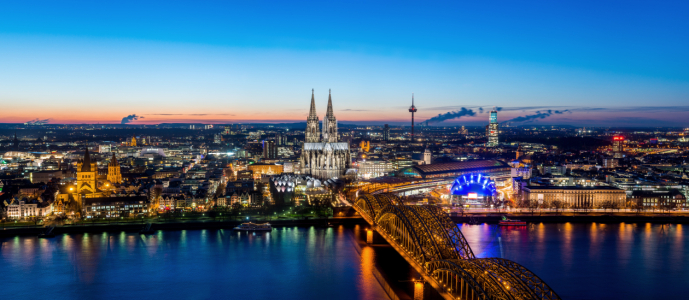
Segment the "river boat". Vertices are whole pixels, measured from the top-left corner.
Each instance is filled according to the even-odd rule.
[[[499,226],[525,226],[528,224],[524,221],[518,220],[512,220],[505,217],[504,216],[500,222],[499,220]]]
[[[243,223],[236,227],[234,227],[234,230],[241,231],[272,231],[272,226],[268,223],[258,224],[250,222],[248,223]]]
[[[40,238],[50,238],[55,237],[54,228],[56,227],[52,226],[49,226],[45,228],[46,229],[37,236]]]

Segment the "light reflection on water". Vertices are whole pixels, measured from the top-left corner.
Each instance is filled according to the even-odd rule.
[[[52,239],[39,239],[35,237],[19,237],[0,239],[0,274],[4,274],[2,288],[4,297],[15,299],[94,299],[156,298],[181,299],[380,299],[387,297],[368,269],[373,266],[371,254],[360,256],[353,247],[351,229],[335,228],[276,228],[272,233],[240,233],[229,230],[191,230],[160,232],[150,235],[119,232],[111,233],[60,235]]]
[[[545,224],[539,223],[517,228],[501,227],[494,225],[459,225],[467,240],[478,257],[501,257],[501,252],[504,258],[518,262],[538,275],[564,299],[677,299],[684,298],[686,284],[689,282],[689,244],[689,233],[680,225],[632,224],[601,224],[597,223],[583,224],[570,223],[558,224]]]

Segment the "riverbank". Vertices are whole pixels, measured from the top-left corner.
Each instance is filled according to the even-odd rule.
[[[644,223],[665,224],[669,223],[676,224],[689,224],[689,215],[681,214],[646,214],[624,213],[615,213],[565,214],[543,213],[544,214],[534,213],[470,213],[472,214],[454,215],[450,218],[456,223],[480,223],[496,224],[504,217],[511,219],[517,219],[531,223],[610,223]]]
[[[53,233],[57,234],[93,233],[119,231],[132,232],[137,232],[143,227],[143,223],[134,223],[128,222],[118,223],[102,223],[56,226]],[[151,230],[188,230],[211,229],[231,229],[243,222],[241,221],[217,221],[205,220],[203,221],[157,221],[151,222],[152,225]],[[276,220],[268,222],[274,227],[297,226],[318,226],[327,227],[328,223],[334,226],[364,224],[364,220],[360,218],[326,218],[321,219],[304,219],[282,220]],[[0,229],[0,237],[27,236],[36,236],[45,230],[43,226],[31,226],[27,227],[9,227]]]

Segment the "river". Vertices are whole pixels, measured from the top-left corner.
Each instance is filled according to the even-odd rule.
[[[395,282],[411,275],[389,249],[359,251],[354,245],[358,228],[340,227],[318,228],[282,227],[268,233],[240,233],[229,230],[202,230],[160,231],[152,235],[120,232],[60,235],[51,239],[20,237],[0,239],[0,290],[6,299],[228,299],[386,299],[385,293],[371,272],[374,263],[382,266],[382,272],[394,273]],[[520,228],[501,228],[495,225],[459,225],[477,257],[503,257],[520,263],[541,277],[564,299],[636,299],[683,298],[684,286],[689,280],[689,231],[680,225],[622,224],[534,224]]]

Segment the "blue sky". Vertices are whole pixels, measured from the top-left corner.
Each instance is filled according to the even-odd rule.
[[[591,1],[496,2],[344,1],[310,2],[247,1],[237,2],[137,2],[24,1],[0,4],[0,122],[24,122],[33,118],[48,119],[55,123],[115,122],[132,113],[145,117],[135,122],[240,122],[305,120],[312,87],[316,89],[318,113],[324,114],[328,88],[332,88],[336,115],[340,121],[371,122],[406,122],[411,92],[415,93],[420,120],[465,107],[475,109],[476,115],[439,123],[477,125],[487,122],[487,115],[478,113],[478,108],[505,107],[499,116],[502,121],[551,109],[569,109],[571,113],[554,114],[533,124],[569,124],[587,126],[688,126],[689,98],[689,2]]]

